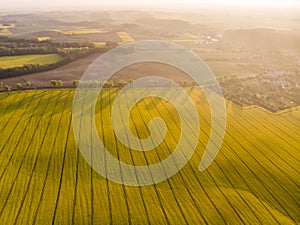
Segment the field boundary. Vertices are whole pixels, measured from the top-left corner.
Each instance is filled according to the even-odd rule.
[[[278,115],[291,112],[292,111],[296,110],[300,110],[300,106],[290,107],[292,108],[284,109],[279,111],[273,112],[266,109],[260,106],[255,105],[247,106],[241,106],[238,104],[228,99],[226,99],[226,102],[233,104],[242,110],[247,110],[256,109],[269,113],[269,114]],[[54,87],[48,86],[50,87],[43,87],[27,88],[22,90],[12,89],[11,93],[12,92],[21,92],[19,91],[26,92],[32,91],[47,90],[54,90],[52,91],[59,90],[64,90],[68,91],[72,90],[76,90],[76,87],[74,86],[70,86]],[[0,94],[3,93],[9,93],[5,90],[0,90]],[[110,89],[118,89],[121,87],[110,87]]]

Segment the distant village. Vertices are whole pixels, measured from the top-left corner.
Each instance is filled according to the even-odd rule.
[[[224,76],[220,78],[220,84],[222,87],[225,98],[229,99],[238,104],[242,106],[256,105],[267,109],[274,112],[285,109],[293,107],[300,105],[300,71],[272,70],[259,75],[254,75],[251,77],[242,78],[238,78],[232,75],[230,76]]]

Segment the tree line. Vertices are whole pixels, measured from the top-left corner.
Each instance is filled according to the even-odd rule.
[[[12,56],[32,54],[49,54],[53,53],[62,54],[68,54],[68,50],[67,52],[66,49],[75,49],[79,50],[86,49],[94,49],[95,47],[93,43],[87,42],[55,42],[50,40],[46,40],[40,41],[37,39],[32,38],[28,39],[22,38],[16,38],[12,37],[0,36],[0,56]]]
[[[73,61],[91,54],[105,52],[111,47],[107,46],[104,48],[96,48],[93,43],[85,42],[53,42],[50,40],[39,41],[36,39],[22,39],[0,36],[0,56],[14,56],[18,55],[39,54],[57,54],[62,55],[63,59],[55,63],[48,64],[44,65],[38,64],[27,64],[22,66],[7,68],[0,68],[0,78],[5,78],[14,76],[18,76],[27,74],[41,72],[51,70],[69,63]]]

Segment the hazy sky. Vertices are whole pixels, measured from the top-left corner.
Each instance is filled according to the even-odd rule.
[[[53,9],[80,8],[85,8],[98,9],[110,7],[128,8],[132,7],[155,8],[175,7],[176,8],[180,7],[189,8],[201,7],[201,6],[209,4],[230,6],[234,5],[243,6],[262,6],[285,7],[293,7],[300,4],[300,0],[49,0],[1,0],[0,11],[10,9],[8,10],[21,9]]]

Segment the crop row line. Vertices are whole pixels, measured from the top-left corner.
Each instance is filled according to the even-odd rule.
[[[255,161],[262,169],[265,173],[266,175],[270,176],[270,174],[262,164],[258,161],[256,157],[255,157],[246,150],[244,145],[241,145],[239,141],[233,136],[231,132],[227,132],[227,135],[232,139],[233,139],[236,144],[239,145],[240,148],[238,149],[241,149]],[[255,176],[263,185],[262,186],[272,197],[277,203],[280,207],[285,213],[287,215],[291,218],[294,218],[290,214],[282,204],[274,195],[270,190],[265,187],[270,185],[267,185],[269,184],[265,182],[250,169],[250,170]],[[234,121],[232,122],[234,126],[233,130],[237,133],[241,133],[241,131],[236,129],[236,125],[237,126],[239,125]],[[258,149],[254,146],[242,136],[238,136],[248,143],[255,149]],[[246,167],[248,167],[247,163],[245,163],[243,159],[237,155],[241,162],[242,161]],[[273,164],[275,163],[271,161],[264,155],[261,156],[264,158],[265,158]],[[273,181],[275,179],[271,177],[270,177]],[[275,180],[275,181],[277,184],[279,183]],[[236,154],[236,153],[234,150],[233,152]],[[231,148],[230,146],[227,147]]]
[[[5,206],[8,201],[11,194],[16,181],[19,176],[23,163],[26,157],[25,157],[28,151],[30,145],[30,143],[24,151],[24,155],[21,160],[20,165],[18,168],[16,175],[13,179],[12,183],[9,189],[9,191],[4,201],[4,206]],[[19,135],[19,138],[16,145],[16,149],[23,149],[22,147],[18,148],[19,144],[20,145],[23,135]],[[41,96],[35,106],[34,111],[36,111],[39,107],[37,106],[41,106],[39,104],[44,96]],[[13,151],[13,152],[9,158],[9,161],[10,163],[13,157],[16,153],[18,151]],[[30,124],[34,117],[34,113],[32,113],[28,122],[28,124]],[[33,138],[34,137],[37,130],[38,129],[35,129],[32,136],[31,137],[30,142],[32,142]],[[0,212],[0,216],[1,216],[5,208],[5,207],[3,207]],[[0,179],[1,181],[4,175],[4,172],[3,172],[0,177]],[[23,132],[20,133],[24,133],[27,127],[28,126],[24,126]],[[41,117],[38,121],[38,125],[40,123],[41,119]],[[47,98],[49,99],[47,101],[49,102],[51,98]],[[5,170],[8,174],[9,170]],[[28,110],[31,107],[27,107]],[[32,100],[31,104],[33,102]],[[6,165],[5,168],[7,167]],[[16,216],[15,214],[14,216]],[[44,109],[45,111],[45,108]],[[11,174],[10,175],[11,177]]]
[[[45,188],[47,179],[48,177],[50,166],[51,161],[53,156],[54,148],[55,143],[57,139],[59,128],[60,125],[63,117],[63,113],[65,109],[68,98],[66,98],[63,104],[62,111],[59,118],[58,125],[55,131],[55,135],[51,149],[50,156],[48,162],[46,171],[46,175],[43,182],[41,194],[37,204],[38,206],[35,210],[34,214],[33,223],[34,224],[36,224],[36,220],[37,218],[38,212],[40,209],[40,203],[41,203]],[[51,119],[50,119],[46,129],[47,130],[46,133],[49,129],[49,126],[52,119],[53,121],[53,115],[59,101],[56,101],[56,103],[51,114]],[[42,150],[41,148],[44,142],[45,138],[44,138],[40,148],[40,153]],[[61,95],[59,99],[63,99]],[[53,132],[53,130],[50,131]],[[45,137],[47,136],[46,134]],[[70,125],[69,126],[70,128]],[[68,132],[69,134],[69,131]],[[36,161],[37,163],[37,160]],[[36,166],[36,163],[35,164]]]
[[[63,153],[62,166],[59,180],[58,193],[55,202],[55,206],[52,218],[52,222],[50,222],[54,225],[55,223],[57,213],[58,203],[61,196],[61,191],[63,179],[64,169],[65,171],[65,165],[66,157],[68,146],[68,140],[71,134],[71,116],[68,122],[67,129],[67,134],[65,142],[64,151]],[[67,98],[66,101],[67,103]]]
[[[240,222],[245,223],[245,222],[237,210],[229,200],[228,198],[221,189],[220,189],[218,184],[211,173],[209,172],[211,171],[207,171],[207,172],[214,183],[216,187],[222,195],[227,201],[228,203],[234,211],[235,213],[238,217],[240,221]],[[185,133],[181,135],[186,139],[188,144],[190,144],[190,141],[189,143],[188,138]],[[182,100],[181,101],[183,105],[185,103],[185,99],[180,99],[178,96],[178,101]],[[166,110],[166,112],[169,112],[168,108],[166,107],[164,103],[162,103],[162,104]],[[192,132],[193,133],[189,135],[191,135],[198,139],[199,142],[199,137],[195,137],[194,133]],[[184,107],[185,110],[187,114],[191,113]],[[179,128],[178,123],[176,123],[177,129],[181,130],[180,129],[180,126]],[[188,124],[191,130],[192,130],[193,126],[189,124]],[[198,151],[197,153],[197,150],[195,154],[199,157],[200,157]],[[193,119],[191,116],[191,115],[189,116]],[[244,199],[242,198],[241,198],[242,200]],[[226,176],[225,177],[228,179]],[[255,213],[254,215],[256,216]],[[251,208],[250,209],[251,211]],[[223,219],[224,221],[224,218]]]
[[[17,216],[16,216],[14,224],[16,224],[18,219],[20,215],[20,211],[22,208],[24,204],[26,197],[27,197],[30,186],[33,181],[33,177],[36,166],[41,152],[41,147],[43,144],[47,136],[47,134],[51,120],[52,120],[53,112],[54,112],[52,109],[51,114],[49,120],[47,123],[44,135],[45,134],[40,145],[40,147],[37,152],[30,175],[29,181],[23,198],[22,197],[21,203],[18,209]],[[54,108],[56,107],[58,103],[57,99],[59,99],[59,97],[55,98],[50,98],[52,97],[48,98],[54,100]],[[44,113],[49,104],[49,101],[47,101],[47,103],[45,107],[44,106],[44,110],[42,113],[43,116],[44,114]],[[37,127],[34,134],[33,133],[32,140],[35,136],[35,134],[38,129],[40,123],[38,123]],[[29,151],[30,147],[31,146],[33,142],[31,141],[29,145],[28,146],[26,151]],[[32,206],[33,198],[31,201],[29,207],[30,209]],[[43,188],[42,190],[41,197],[43,194]],[[32,220],[35,221],[35,220],[36,219]],[[24,158],[26,157],[25,155]],[[34,215],[35,217],[35,212]],[[35,194],[37,194],[36,192]]]

